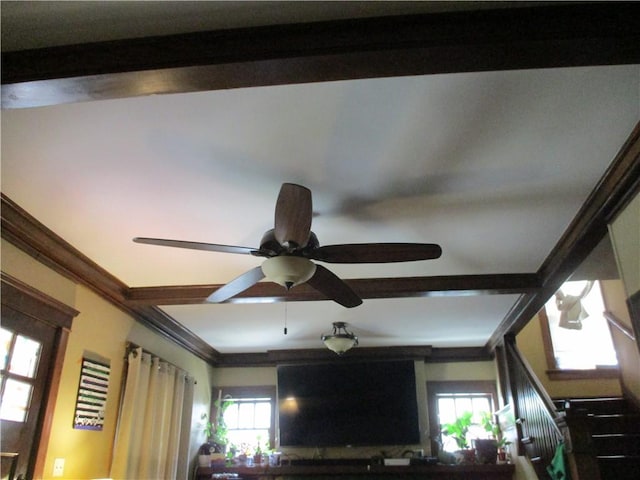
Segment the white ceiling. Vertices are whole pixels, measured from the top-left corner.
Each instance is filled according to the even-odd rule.
[[[298,182],[312,189],[315,215],[312,228],[322,244],[371,242],[433,242],[443,246],[440,260],[380,265],[325,265],[342,278],[392,277],[536,272],[598,181],[640,118],[640,65],[471,73],[316,83],[98,101],[2,112],[2,192],[57,234],[129,286],[221,284],[260,264],[260,258],[133,244],[132,237],[145,236],[257,247],[264,232],[272,226],[276,198],[282,182]],[[365,300],[362,306],[349,310],[331,302],[162,306],[163,310],[222,353],[320,347],[319,337],[336,321],[347,321],[363,346],[428,345],[439,347],[484,345],[518,297],[514,295],[469,296]]]

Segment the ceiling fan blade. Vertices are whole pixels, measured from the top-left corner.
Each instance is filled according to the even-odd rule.
[[[174,240],[140,237],[136,237],[132,240],[137,243],[181,248],[199,250],[219,252],[225,253],[261,255],[260,249],[238,246],[233,246],[198,242]]]
[[[352,244],[332,245],[322,246],[312,250],[307,254],[308,258],[331,263],[380,263],[403,262],[434,259],[439,258],[442,252],[441,246],[434,244],[399,243],[365,243],[361,244]]]
[[[302,247],[306,246],[309,239],[312,217],[312,202],[311,191],[305,187],[296,184],[284,183],[281,188],[277,201],[275,211],[275,227],[274,232],[276,240],[282,245],[286,247]]]
[[[206,302],[213,303],[220,303],[240,293],[254,285],[265,277],[260,266],[258,266],[248,271],[237,277],[228,283],[217,289],[206,299]]]
[[[362,299],[341,279],[328,269],[321,265],[316,265],[316,270],[314,275],[307,282],[310,286],[347,308],[352,308],[362,304]]]

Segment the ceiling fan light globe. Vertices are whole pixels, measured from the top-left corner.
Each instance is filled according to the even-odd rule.
[[[334,352],[339,355],[341,355],[352,348],[357,345],[357,338],[351,335],[337,334],[339,335],[326,335],[322,337],[322,341],[328,349]]]
[[[316,265],[311,261],[303,257],[282,255],[267,259],[263,263],[261,267],[264,274],[267,279],[283,286],[288,289],[294,286],[308,281],[314,274],[316,270]]]

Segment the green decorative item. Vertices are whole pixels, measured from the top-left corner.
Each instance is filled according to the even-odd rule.
[[[499,425],[494,421],[494,415],[489,412],[482,412],[481,417],[481,423],[485,430],[496,440],[498,448],[502,448],[505,446],[510,444],[512,442],[509,442],[502,436]]]
[[[219,398],[213,403],[217,411],[217,415],[213,422],[209,421],[209,416],[205,413],[201,414],[201,419],[205,421],[204,428],[204,432],[208,442],[212,448],[212,453],[225,453],[226,447],[228,441],[227,434],[228,430],[224,421],[224,412],[229,406],[233,404],[233,400]]]
[[[482,412],[481,417],[481,424],[491,438],[487,439],[475,439],[474,444],[476,451],[476,459],[478,463],[485,464],[492,464],[496,463],[499,453],[506,445],[510,444],[501,434],[499,426],[494,420],[494,416],[489,412]]]
[[[453,422],[443,425],[442,433],[451,437],[454,439],[459,449],[464,450],[470,447],[467,437],[469,428],[472,423],[472,412],[465,412]]]

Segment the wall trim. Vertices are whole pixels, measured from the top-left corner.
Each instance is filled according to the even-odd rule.
[[[60,328],[71,329],[73,318],[77,316],[80,312],[69,306],[49,296],[12,276],[4,272],[0,272],[0,279],[2,288],[1,303],[10,307],[28,316],[37,318],[41,321],[50,325],[55,328]]]
[[[281,350],[274,350],[263,353],[245,353],[221,354],[218,366],[223,367],[272,366],[290,363],[316,363],[336,361],[338,357],[341,362],[369,360],[385,360],[412,359],[429,363],[488,361],[493,360],[493,355],[482,347],[436,348],[429,346],[397,346],[395,347],[357,347],[347,352],[341,357],[325,348],[313,349]]]

